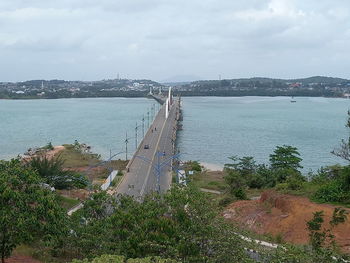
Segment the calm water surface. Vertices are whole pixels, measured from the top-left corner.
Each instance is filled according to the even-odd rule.
[[[290,98],[282,97],[197,97],[193,98],[183,98],[183,111],[184,115],[183,130],[179,134],[178,142],[181,152],[188,153],[182,158],[198,160],[209,163],[223,164],[228,161],[227,157],[234,155],[245,156],[254,156],[258,162],[268,162],[268,156],[276,146],[286,144],[298,147],[303,159],[304,170],[316,169],[323,165],[333,164],[342,161],[330,154],[331,150],[338,145],[340,140],[348,135],[345,126],[350,101],[345,99],[309,98],[297,98],[297,103],[290,103]],[[154,101],[141,98],[136,99],[118,98],[99,98],[95,99],[28,100],[0,100],[0,159],[8,159],[26,151],[30,147],[34,147],[44,145],[49,141],[56,145],[74,142],[75,139],[93,146],[93,150],[106,158],[111,148],[113,152],[123,151],[126,130],[130,137],[135,136],[135,123],[141,124],[142,115],[153,105]],[[135,139],[131,137],[129,147],[134,150],[135,144]],[[139,134],[143,133],[139,127]]]
[[[109,156],[110,149],[115,153],[124,150],[125,146],[124,142],[127,131],[128,137],[135,137],[135,131],[136,121],[140,126],[143,114],[147,115],[147,111],[156,103],[151,100],[143,98],[135,98],[131,99],[125,98],[94,98],[92,99],[70,99],[48,100],[0,100],[0,159],[7,159],[21,153],[25,152],[28,148],[42,146],[51,141],[53,145],[60,145],[66,143],[73,143],[76,138],[80,142],[84,142],[92,146],[94,152],[100,153],[104,157]],[[129,151],[135,150],[135,139],[130,138]],[[145,117],[145,125],[147,125],[147,117]]]
[[[210,163],[224,164],[230,161],[226,158],[233,155],[244,156],[254,156],[259,163],[267,163],[269,154],[273,152],[276,145],[291,145],[297,147],[303,159],[304,173],[311,169],[316,170],[321,166],[333,164],[342,161],[330,154],[331,150],[338,145],[341,139],[348,135],[345,126],[350,100],[342,99],[314,98],[297,98],[297,103],[291,103],[289,97],[226,97],[222,98],[214,97],[201,97],[199,98],[185,98],[183,104],[184,121],[183,125],[184,129],[180,134],[179,143],[181,151],[190,153],[191,158]]]

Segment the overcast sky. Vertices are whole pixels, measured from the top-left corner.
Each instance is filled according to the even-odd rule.
[[[33,79],[95,80],[120,77],[153,79],[159,81],[178,76],[178,80],[197,78],[205,79],[230,78],[259,76],[289,78],[322,75],[350,78],[350,0],[345,0],[0,0],[0,81],[17,81]]]

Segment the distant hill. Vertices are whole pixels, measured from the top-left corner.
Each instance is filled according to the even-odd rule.
[[[248,78],[213,80],[200,80],[185,84],[174,85],[174,90],[183,96],[307,96],[342,97],[348,97],[350,93],[350,80],[340,78],[336,78],[321,76],[313,76],[313,77],[298,79],[280,79],[260,77]]]
[[[14,83],[6,82],[0,82],[0,99],[26,99],[45,98],[76,98],[99,97],[145,97],[151,89],[157,91],[160,87],[169,86],[174,86],[174,94],[180,94],[183,96],[313,96],[336,97],[349,97],[350,91],[350,80],[341,78],[337,78],[322,76],[315,76],[307,78],[293,79],[281,79],[261,77],[232,79],[214,80],[204,80],[186,81],[184,80],[196,77],[194,76],[178,76],[160,83],[150,80],[111,79],[96,81],[76,81],[54,80],[33,80]]]
[[[334,84],[350,82],[350,80],[341,78],[328,77],[322,76],[313,76],[313,77],[298,79],[292,79],[288,81],[295,82],[301,82],[306,84],[315,83]]]
[[[223,79],[223,81],[245,82],[250,82],[254,81],[266,83],[267,82],[274,82],[272,81],[278,82],[291,83],[298,82],[306,84],[316,83],[331,84],[346,83],[350,82],[350,80],[341,78],[328,77],[324,76],[311,76],[313,77],[294,79],[281,79],[277,78],[257,77],[248,78],[228,79]],[[208,83],[212,83],[219,82],[219,80],[197,80],[192,82],[197,83],[203,83],[207,82]]]
[[[183,84],[187,84],[191,82],[197,81],[202,79],[203,78],[193,75],[178,75],[176,76],[170,77],[161,81],[160,82],[160,83],[165,84],[172,84],[176,85]]]

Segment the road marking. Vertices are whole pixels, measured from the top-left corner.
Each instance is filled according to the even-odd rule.
[[[128,184],[133,183],[135,186],[135,179],[137,179],[139,174],[140,166],[141,168],[143,163],[140,160],[136,158],[132,164],[133,165],[135,169],[132,171],[125,174],[122,179],[118,184],[116,188],[115,187],[115,192],[123,194],[128,192],[128,194],[129,194],[131,190],[128,186]],[[156,122],[161,120],[162,114],[165,115],[162,113],[163,109],[163,105],[158,112],[155,118],[151,124],[150,127]],[[146,131],[145,138],[149,133],[150,135],[150,128]],[[154,136],[151,136],[151,141],[153,144],[154,138]],[[136,151],[133,156],[137,153]],[[144,139],[141,141],[144,142]],[[138,166],[137,162],[139,162]],[[139,189],[138,191],[135,192],[139,192]],[[136,173],[134,172],[137,171]]]
[[[153,167],[152,165],[154,161],[155,155],[156,155],[160,140],[162,137],[163,131],[165,126],[167,122],[167,119],[165,119],[161,130],[160,133],[155,149],[155,151],[153,155],[153,157],[149,166],[148,172],[144,182],[141,190],[140,195],[143,196],[145,189],[145,187],[148,181],[150,173],[151,168]]]

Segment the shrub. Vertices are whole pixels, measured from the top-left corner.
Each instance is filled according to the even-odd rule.
[[[236,199],[231,196],[227,196],[223,197],[222,199],[220,199],[218,204],[220,205],[218,206],[225,207],[235,201]]]
[[[49,159],[45,156],[37,156],[28,161],[27,161],[26,165],[37,171],[38,175],[42,178],[44,182],[58,189],[79,188],[85,188],[88,184],[88,180],[84,176],[73,171],[64,170],[63,166],[64,162],[60,157]]]
[[[320,202],[341,202],[349,198],[349,193],[344,192],[342,188],[340,183],[336,180],[328,183],[320,187],[313,196],[313,200]]]
[[[247,198],[245,190],[241,187],[236,189],[233,192],[234,196],[239,200],[246,200]]]
[[[300,173],[296,172],[293,174],[292,174],[286,179],[287,187],[290,190],[297,190],[301,189],[303,184],[305,180],[305,179]]]

